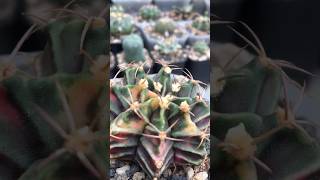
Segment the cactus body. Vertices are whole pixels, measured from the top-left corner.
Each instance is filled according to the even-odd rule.
[[[135,34],[134,34],[124,37],[122,44],[124,52],[125,60],[128,63],[141,61],[143,62],[145,61],[144,50],[144,46],[143,41],[141,37]]]
[[[131,159],[134,157],[144,171],[151,177],[159,177],[164,170],[172,163],[179,164],[188,164],[199,165],[207,153],[204,146],[204,141],[206,138],[206,131],[209,126],[209,107],[207,103],[198,96],[195,89],[196,83],[192,80],[182,77],[172,77],[170,68],[166,66],[161,69],[158,74],[151,76],[146,75],[142,70],[136,67],[127,69],[125,78],[122,81],[125,85],[117,85],[120,84],[114,81],[110,91],[111,102],[110,106],[113,117],[110,127],[110,144],[110,154],[111,158],[116,158]]]
[[[146,5],[140,8],[139,13],[142,19],[147,20],[156,20],[161,17],[161,12],[157,6],[151,5]]]

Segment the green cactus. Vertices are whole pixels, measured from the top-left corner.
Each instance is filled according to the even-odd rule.
[[[110,8],[110,16],[117,16],[119,14],[124,13],[124,10],[122,6],[120,5],[112,5]]]
[[[143,18],[142,19],[150,21],[148,20],[156,20],[161,17],[161,12],[159,8],[157,6],[153,5],[145,5],[141,7],[139,11],[139,15]]]
[[[205,32],[210,32],[210,18],[206,16],[198,16],[194,21],[193,19],[192,26],[192,27],[200,31]]]
[[[194,165],[199,165],[207,154],[204,144],[208,137],[207,130],[210,124],[209,115],[209,105],[198,94],[196,86],[199,86],[199,82],[188,78],[172,76],[170,67],[165,65],[156,75],[152,76],[147,75],[140,67],[133,66],[126,69],[125,76],[120,83],[117,81],[111,81],[110,98],[111,121],[110,128],[110,157],[117,159],[134,159],[139,163],[141,168],[152,178],[158,178],[167,167],[172,163],[179,165],[191,164]]]
[[[118,37],[119,37],[123,35],[127,35],[132,33],[134,29],[134,21],[132,17],[132,16],[129,15],[124,13],[117,13],[116,15],[112,16],[110,16],[110,32],[111,36]]]
[[[175,7],[174,10],[174,15],[177,16],[181,16],[181,19],[186,20],[190,18],[194,14],[193,9],[193,4],[187,4],[182,7]]]
[[[105,118],[106,114],[106,103],[105,99],[107,87],[105,82],[108,77],[106,58],[99,58],[106,54],[107,35],[108,29],[104,20],[100,17],[86,21],[68,17],[66,18],[58,18],[49,22],[44,29],[49,35],[48,43],[44,51],[40,53],[39,61],[41,73],[26,72],[15,65],[15,50],[10,57],[10,63],[0,64],[0,138],[1,142],[0,149],[0,178],[27,180],[54,179],[107,179],[106,167],[108,162],[106,143],[107,139]],[[4,169],[9,165],[9,170]],[[32,66],[31,63],[25,66]]]
[[[155,45],[154,49],[158,52],[160,53],[158,54],[169,56],[175,56],[173,55],[178,54],[182,47],[181,46],[179,43],[171,39],[165,39],[164,41],[160,41]]]
[[[201,55],[205,55],[210,49],[206,42],[202,41],[198,41],[192,45],[192,48],[193,50]]]
[[[177,26],[176,25],[176,24],[172,19],[168,18],[162,18],[160,19],[156,22],[156,23],[154,27],[154,32],[158,33],[162,35],[166,35],[166,33],[173,34]]]
[[[143,62],[145,61],[144,50],[144,46],[142,38],[138,35],[136,34],[130,34],[132,35],[125,36],[123,40],[122,45],[124,52],[124,56],[125,60],[127,63],[138,62]]]
[[[226,65],[216,65],[213,70],[213,82],[212,101],[214,102],[212,112],[212,117],[214,121],[212,136],[216,140],[213,148],[216,152],[213,153],[214,158],[211,166],[216,173],[214,179],[248,179],[252,180],[261,179],[303,179],[320,169],[320,148],[319,144],[298,122],[286,96],[287,90],[287,86],[286,81],[293,82],[286,74],[281,67],[288,67],[294,69],[301,69],[285,61],[278,62],[268,58],[258,38],[255,39],[259,46],[244,38],[245,41],[251,44],[259,55],[248,63],[238,68],[232,67],[227,61]],[[246,24],[240,23],[251,32],[253,32]],[[242,37],[245,37],[237,31],[231,29]]]

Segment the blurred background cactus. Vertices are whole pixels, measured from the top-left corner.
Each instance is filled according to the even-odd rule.
[[[118,38],[123,35],[127,35],[133,32],[134,28],[134,21],[132,17],[132,16],[129,15],[124,13],[117,13],[112,16],[110,16],[110,32],[111,36],[118,37]]]
[[[176,27],[177,27],[175,22],[172,19],[168,18],[162,18],[160,19],[156,22],[156,23],[154,27],[154,31],[157,33],[161,34],[162,35],[171,34],[175,31]]]
[[[139,35],[135,34],[130,34],[132,35],[125,36],[122,43],[126,63],[139,62],[144,62],[145,60],[144,49],[144,45],[142,39]]]
[[[206,16],[198,16],[198,17],[194,19],[192,23],[192,27],[200,31],[205,32],[209,32],[210,30],[210,18]]]
[[[139,10],[139,14],[143,20],[148,20],[146,21],[153,20],[153,21],[159,19],[161,15],[161,12],[157,6],[151,5],[146,5],[140,8],[142,9]]]

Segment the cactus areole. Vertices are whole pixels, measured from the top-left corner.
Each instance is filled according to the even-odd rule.
[[[147,75],[141,67],[133,66],[126,68],[124,79],[119,79],[111,80],[110,93],[110,109],[111,113],[110,134],[110,158],[123,159],[130,160],[135,159],[146,173],[153,179],[157,179],[169,165],[173,164],[178,165],[186,165],[184,164],[199,165],[207,154],[205,147],[206,140],[208,140],[206,131],[209,127],[210,121],[210,112],[208,103],[199,96],[199,89],[201,89],[198,82],[183,76],[171,75],[172,70],[168,65],[164,65],[156,75]]]

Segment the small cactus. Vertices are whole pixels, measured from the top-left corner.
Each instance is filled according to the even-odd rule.
[[[132,17],[132,16],[129,15],[124,13],[117,13],[113,15],[115,16],[110,16],[110,32],[111,36],[118,37],[119,37],[123,35],[127,35],[132,33],[134,29],[134,21]]]
[[[169,56],[173,56],[179,53],[179,52],[182,48],[180,44],[175,41],[171,39],[166,39],[163,41],[159,42],[155,45],[154,49],[162,55]]]
[[[158,33],[162,35],[170,34],[174,33],[175,29],[177,28],[176,24],[172,19],[168,18],[161,18],[163,19],[159,19],[156,23],[154,27],[154,32]]]
[[[148,174],[150,178],[159,178],[162,173],[170,164],[183,165],[187,164],[198,165],[202,162],[207,154],[205,147],[205,142],[209,140],[208,130],[210,122],[209,113],[209,104],[200,97],[195,87],[199,86],[199,82],[182,76],[175,76],[171,75],[172,69],[165,65],[155,76],[149,76],[139,67],[133,66],[125,70],[125,77],[119,82],[111,81],[110,98],[111,121],[110,128],[110,157],[117,159],[134,159],[139,163],[141,168]]]
[[[110,8],[110,16],[117,16],[119,14],[124,13],[124,8],[120,5],[112,5]]]
[[[143,62],[145,61],[144,50],[144,46],[142,38],[139,35],[135,34],[130,34],[132,35],[124,36],[122,44],[124,52],[124,56],[126,63],[139,62],[139,61]]]
[[[210,49],[206,42],[202,41],[198,41],[192,45],[191,50],[189,53],[189,55],[190,59],[195,60],[203,61],[204,60],[209,60],[210,58]]]
[[[160,9],[156,6],[152,5],[144,5],[144,7],[143,5],[139,11],[139,14],[143,20],[157,20],[159,17],[160,19],[161,13]]]
[[[193,19],[192,26],[192,27],[198,30],[199,31],[205,32],[209,32],[210,30],[210,18],[206,16],[198,16],[194,21]]]

